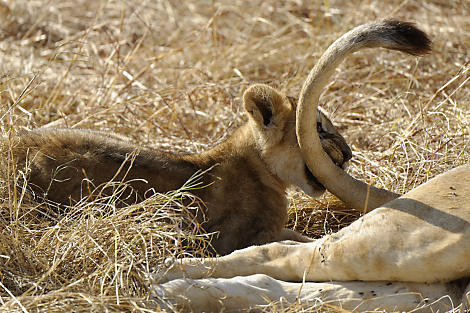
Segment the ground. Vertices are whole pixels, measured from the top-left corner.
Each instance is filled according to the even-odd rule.
[[[309,70],[328,45],[343,33],[357,25],[378,19],[391,17],[414,22],[431,36],[433,43],[433,53],[419,58],[382,50],[365,51],[351,56],[338,69],[320,101],[353,149],[354,156],[349,169],[353,176],[397,192],[405,192],[435,176],[470,160],[470,58],[470,3],[466,1],[366,1],[240,1],[182,1],[0,0],[0,125],[3,136],[8,137],[21,130],[47,126],[86,128],[120,134],[142,144],[180,152],[199,152],[223,140],[245,119],[240,98],[245,88],[254,83],[266,83],[296,97]],[[203,253],[204,236],[198,232],[185,232],[180,229],[181,198],[188,197],[183,190],[120,210],[113,210],[104,202],[80,204],[63,214],[57,214],[52,205],[36,203],[15,186],[22,182],[21,175],[8,160],[8,149],[3,149],[0,217],[0,297],[2,311],[44,312],[159,311],[148,298],[145,275],[170,255],[188,255],[179,245],[182,237],[202,245],[195,253]],[[313,201],[297,190],[291,190],[290,226],[315,238],[344,226],[359,216],[360,212],[349,210],[330,195]],[[299,307],[282,308],[274,303],[265,310],[299,311]],[[170,201],[172,210],[161,210]]]

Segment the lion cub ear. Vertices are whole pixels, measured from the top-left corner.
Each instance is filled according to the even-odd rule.
[[[267,127],[271,124],[276,124],[276,120],[282,119],[283,115],[282,113],[290,109],[290,104],[286,97],[282,95],[279,91],[269,86],[261,84],[257,84],[248,88],[243,95],[244,106],[246,111],[250,114],[257,124]],[[287,103],[289,106],[285,107]]]

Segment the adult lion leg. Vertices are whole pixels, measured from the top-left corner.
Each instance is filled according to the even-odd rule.
[[[387,311],[410,311],[419,308],[426,312],[430,310],[444,312],[448,311],[457,306],[462,296],[462,288],[456,283],[443,283],[429,284],[394,282],[361,282],[291,283],[278,280],[262,274],[247,276],[240,276],[228,279],[214,278],[196,280],[186,279],[177,279],[161,285],[155,285],[151,287],[152,296],[163,308],[168,309],[172,308],[178,310],[184,308],[197,312],[215,312],[224,310],[231,311],[240,311],[254,308],[254,307],[280,301],[286,304],[299,303],[303,308],[318,309],[325,305],[329,307],[333,306],[353,311],[374,311],[380,308]]]
[[[213,259],[183,259],[172,266],[166,275],[166,279],[173,279],[185,276],[192,278],[215,277],[232,277],[240,275],[265,274],[277,279],[294,282],[305,281],[341,281],[360,280],[377,281],[382,280],[424,282],[448,281],[470,276],[470,187],[465,181],[470,175],[470,165],[465,165],[450,171],[435,178],[406,194],[367,214],[339,232],[309,243],[280,242],[238,250],[224,257]]]
[[[280,279],[288,281],[301,281],[306,267],[304,264],[310,263],[308,259],[316,249],[316,247],[321,240],[309,243],[301,243],[290,241],[276,242],[259,246],[254,246],[235,251],[228,255],[216,258],[183,258],[175,261],[166,269],[159,273],[153,275],[154,281],[159,283],[185,277],[195,279],[210,277],[228,278],[236,276],[246,276],[256,274],[265,274]],[[300,250],[304,252],[302,259],[293,260],[289,260],[289,258],[297,257]]]

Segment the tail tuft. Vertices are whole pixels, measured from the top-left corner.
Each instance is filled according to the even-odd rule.
[[[416,27],[414,23],[406,22],[405,22],[392,19],[388,20],[384,20],[383,24],[387,29],[387,33],[389,33],[389,39],[395,42],[401,51],[408,53],[412,55],[422,55],[430,52],[432,43],[427,34]]]

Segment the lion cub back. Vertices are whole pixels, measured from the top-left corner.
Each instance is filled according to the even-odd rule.
[[[137,146],[119,137],[89,130],[63,129],[45,129],[24,132],[14,139],[13,148],[14,159],[19,166],[26,168],[29,186],[37,196],[46,197],[50,200],[60,203],[69,204],[71,199],[77,201],[109,182],[118,182],[132,181],[132,187],[141,201],[150,184],[156,191],[163,192],[176,189],[186,182],[197,169],[193,164],[150,149]],[[133,202],[140,200],[135,198]]]

